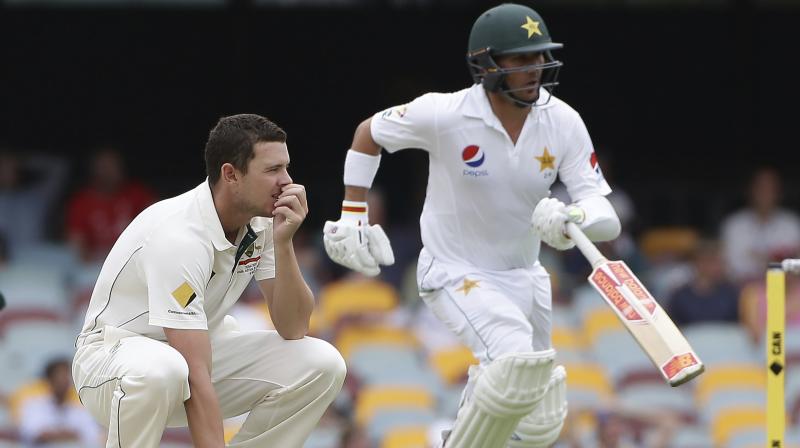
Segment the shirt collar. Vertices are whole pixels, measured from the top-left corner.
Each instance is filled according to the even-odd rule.
[[[462,114],[466,116],[483,120],[488,125],[502,130],[502,125],[492,110],[487,93],[481,84],[474,84],[468,91],[462,106]],[[536,101],[544,104],[534,106],[529,114],[535,114],[537,110],[549,107],[554,103],[554,98],[550,98],[551,94],[547,89],[540,88],[540,98]]]
[[[215,207],[208,177],[205,181],[196,187],[197,197],[196,195],[202,221],[210,236],[214,246],[217,251],[223,251],[235,247],[225,236],[223,228]]]
[[[474,84],[468,91],[465,97],[464,103],[461,110],[463,115],[484,120],[488,124],[491,118],[496,118],[493,113],[488,98],[484,89],[481,84]]]

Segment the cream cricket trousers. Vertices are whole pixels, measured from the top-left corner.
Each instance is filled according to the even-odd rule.
[[[538,262],[531,269],[516,269],[504,271],[491,271],[471,266],[439,262],[423,249],[420,255],[417,272],[417,278],[420,295],[436,317],[466,345],[483,366],[503,354],[546,350],[551,348],[552,304],[550,276]]]
[[[285,340],[274,331],[240,332],[224,327],[210,334],[212,349],[212,380],[224,419],[250,412],[229,447],[301,447],[342,386],[346,370],[344,361],[338,351],[325,341],[308,337],[298,340]],[[73,378],[82,403],[99,423],[109,428],[107,447],[126,448],[158,448],[164,429],[168,426],[187,426],[183,402],[190,397],[187,364],[181,354],[169,345],[122,329],[107,326],[101,331],[87,337],[77,351],[73,365]]]

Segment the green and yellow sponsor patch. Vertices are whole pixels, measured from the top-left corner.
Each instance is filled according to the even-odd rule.
[[[172,295],[181,306],[185,308],[196,298],[196,294],[188,283],[184,281],[179,287],[172,292]]]

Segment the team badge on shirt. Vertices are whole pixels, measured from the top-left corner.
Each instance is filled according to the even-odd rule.
[[[405,104],[399,106],[393,107],[385,110],[381,116],[383,118],[389,118],[395,116],[399,118],[403,118],[407,112],[408,106]]]
[[[245,250],[243,254],[244,256],[238,261],[237,266],[237,273],[245,273],[249,274],[255,272],[255,270],[261,257],[261,255],[253,256],[256,250],[260,251],[263,246],[256,245],[254,240]]]
[[[602,175],[601,169],[595,152],[594,151],[591,153],[590,160],[590,164],[592,168],[598,175]]]
[[[178,288],[174,290],[171,294],[180,305],[185,308],[196,298],[196,294],[188,283],[189,282],[184,281]]]
[[[542,155],[534,157],[540,164],[540,172],[547,170],[545,169],[550,169],[555,170],[555,162],[556,158],[550,154],[548,148],[545,146]]]

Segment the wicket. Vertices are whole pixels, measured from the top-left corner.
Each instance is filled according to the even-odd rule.
[[[767,309],[766,342],[767,408],[767,447],[772,448],[780,448],[784,447],[785,419],[785,393],[784,389],[785,373],[785,278],[786,272],[795,273],[800,273],[800,259],[787,259],[782,262],[770,263],[767,273]]]

